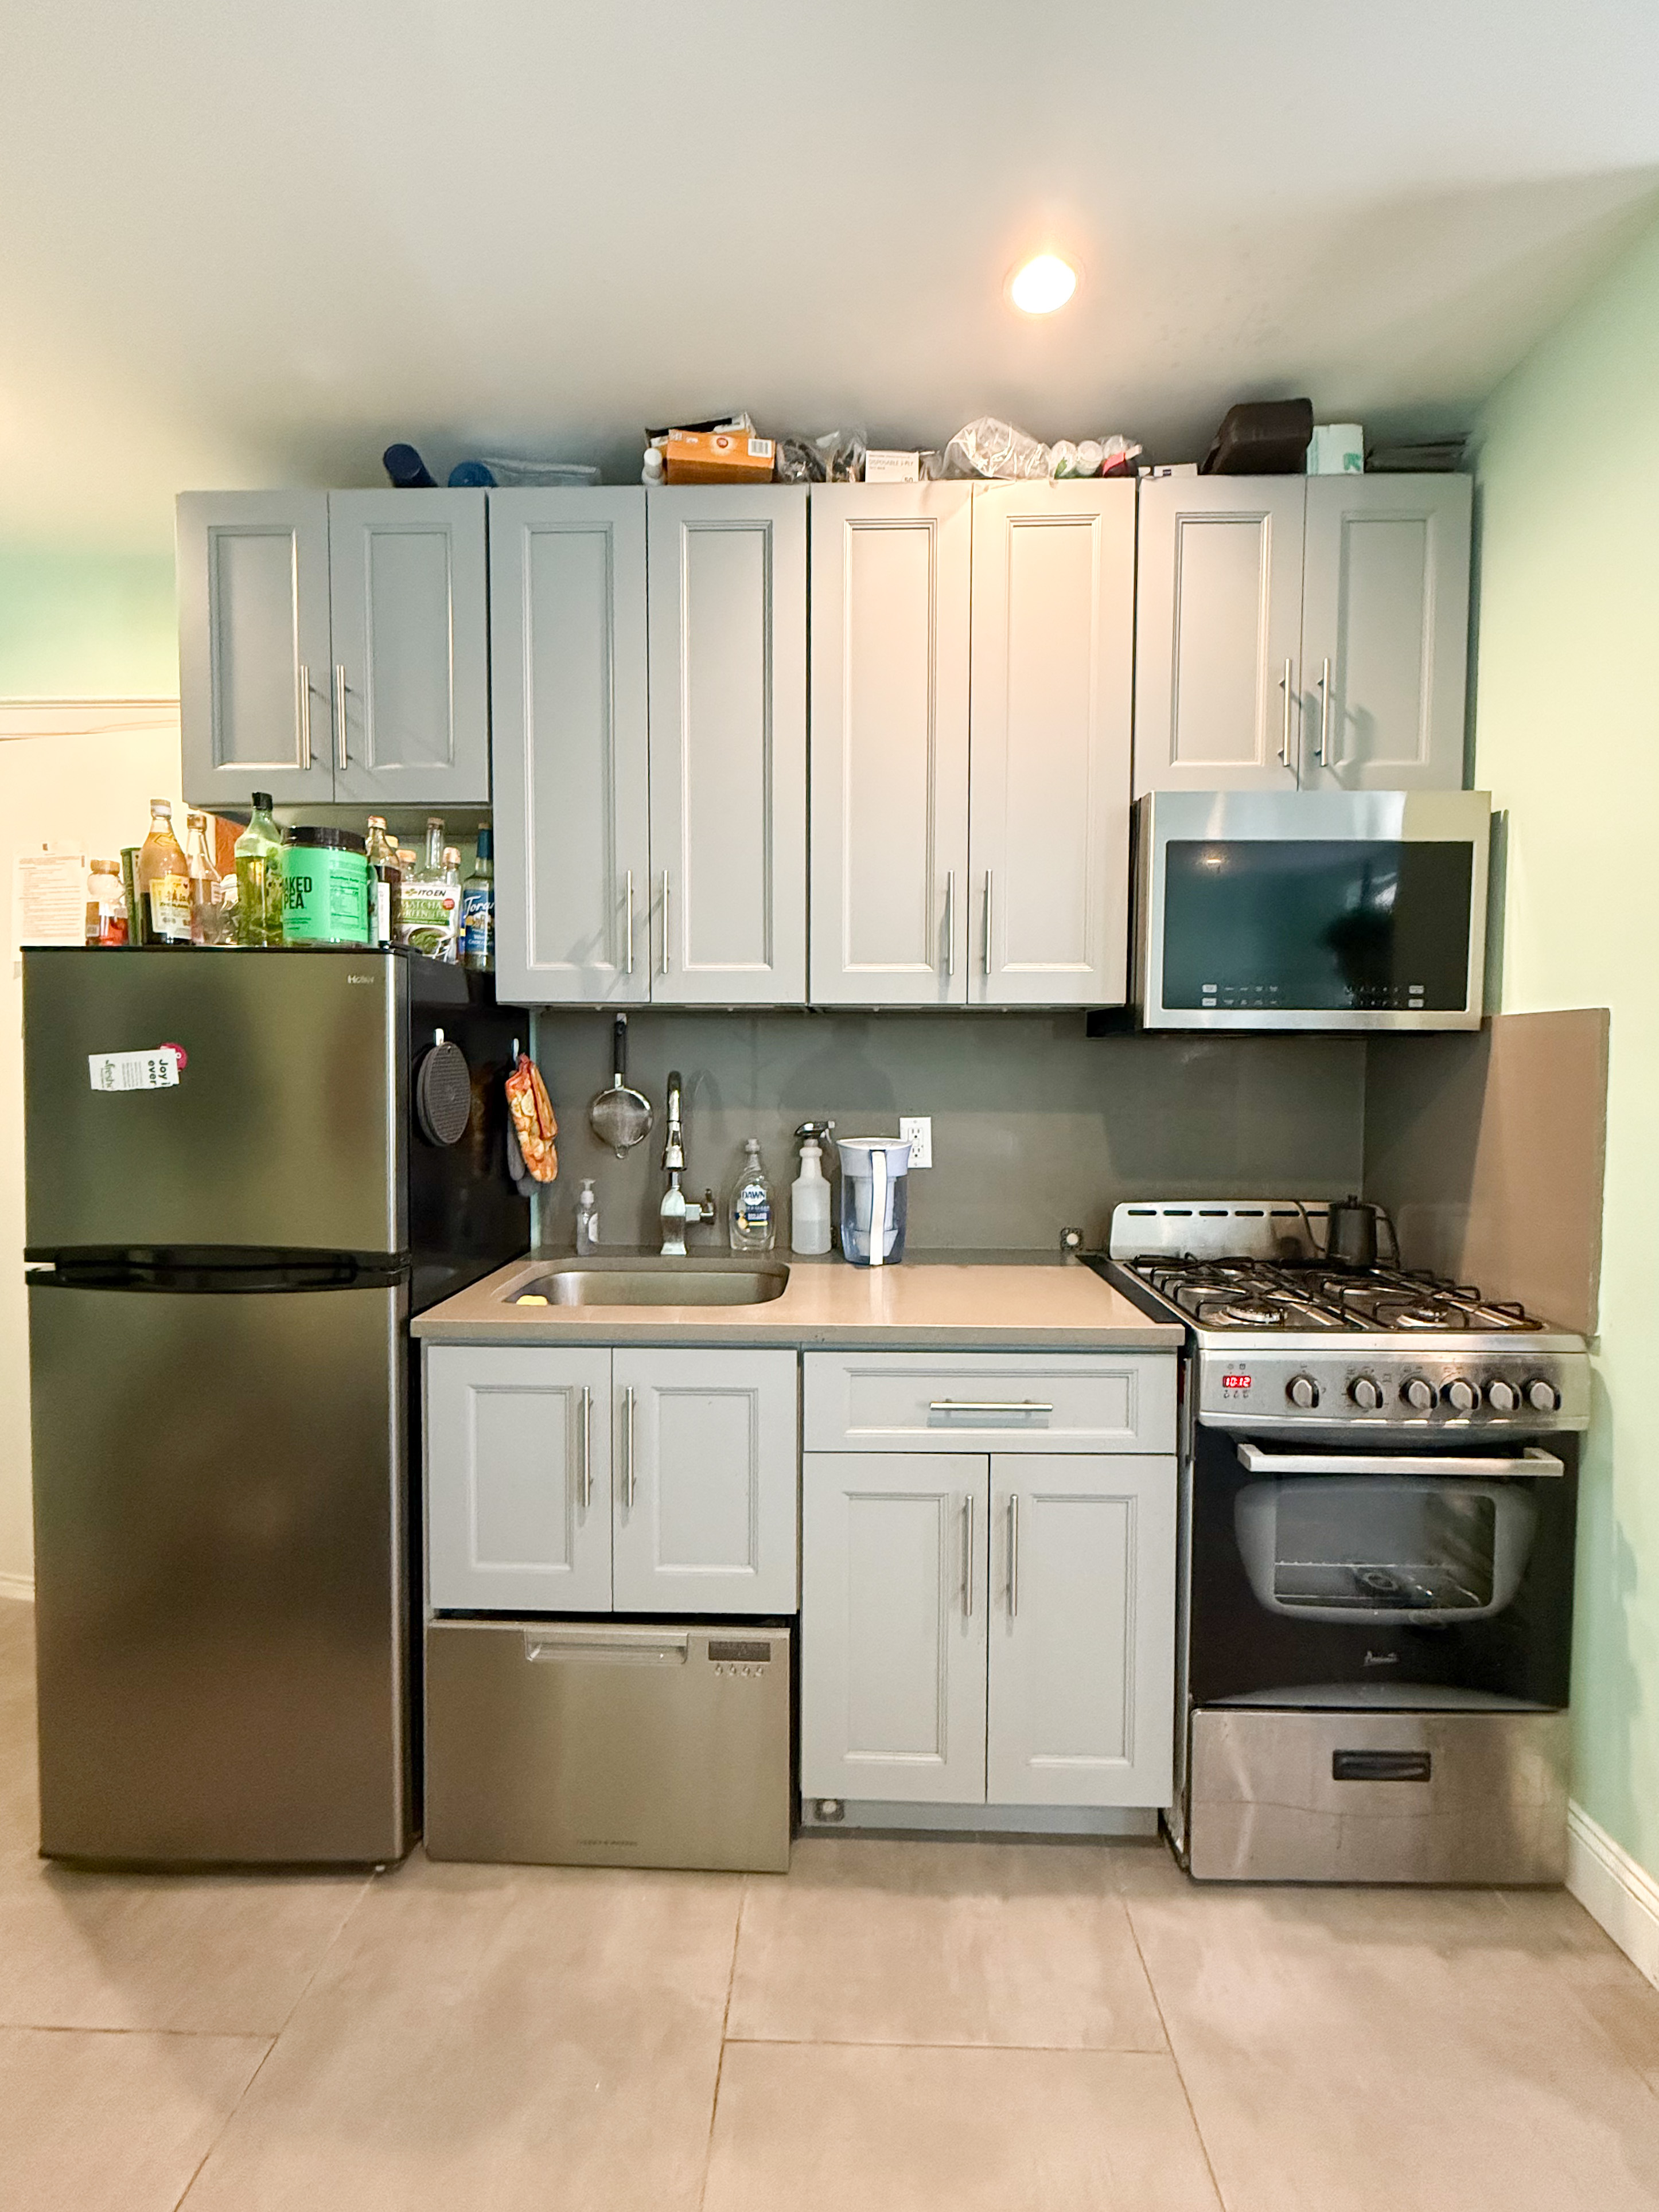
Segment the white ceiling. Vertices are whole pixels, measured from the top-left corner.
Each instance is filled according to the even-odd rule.
[[[491,448],[592,459],[631,477],[641,425],[746,404],[768,429],[863,423],[879,442],[936,443],[973,413],[1002,412],[1043,436],[1126,430],[1164,459],[1193,456],[1231,399],[1308,392],[1320,415],[1395,434],[1455,428],[1625,240],[1659,210],[1659,11],[1651,0],[1201,0],[780,5],[723,0],[697,10],[650,0],[10,0],[0,88],[0,534],[164,544],[173,490],[186,484],[375,481],[381,447],[407,435],[437,464]],[[1040,244],[1060,246],[1085,272],[1074,305],[1047,324],[1018,319],[1001,295],[1009,267]]]

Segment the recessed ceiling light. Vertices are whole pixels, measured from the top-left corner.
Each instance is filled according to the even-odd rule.
[[[1010,295],[1016,307],[1028,314],[1040,315],[1055,312],[1070,299],[1077,287],[1077,275],[1075,268],[1055,254],[1042,253],[1030,259],[1017,270],[1010,282]]]

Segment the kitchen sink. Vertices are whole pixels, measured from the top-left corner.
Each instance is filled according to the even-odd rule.
[[[542,1301],[552,1306],[740,1306],[768,1304],[783,1294],[790,1272],[785,1264],[748,1268],[686,1261],[641,1260],[560,1266],[521,1283],[514,1291],[510,1302]]]

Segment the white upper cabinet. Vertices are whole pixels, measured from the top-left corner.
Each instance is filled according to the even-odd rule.
[[[648,493],[650,823],[655,1002],[678,1006],[801,1003],[807,982],[806,491],[800,487],[668,487]]]
[[[1301,729],[1297,678],[1301,651],[1304,477],[1201,477],[1149,479],[1140,486],[1134,723],[1134,789],[1296,788]]]
[[[498,994],[521,1003],[642,1003],[650,996],[649,743],[646,627],[646,511],[643,489],[507,490],[489,495]]]
[[[1302,655],[1307,716],[1303,780],[1322,788],[1455,788],[1464,781],[1472,481],[1463,475],[1314,477],[1308,479]]]
[[[253,788],[268,789],[279,802],[332,801],[333,792],[328,495],[323,491],[183,494],[176,508],[184,790],[188,802],[207,807],[247,805]]]
[[[982,486],[973,492],[969,809],[970,1002],[991,1006],[1119,1003],[1125,997],[1136,509],[1136,485],[1126,482]]]
[[[481,490],[332,492],[329,505],[335,800],[373,805],[476,803],[489,799],[488,599],[485,495]]]
[[[816,487],[812,495],[812,1002],[825,1005],[963,1005],[967,998],[968,885],[968,714],[973,494],[968,484]]]
[[[1137,624],[1134,789],[1458,788],[1463,784],[1472,486],[1467,477],[1381,475],[1152,479],[1141,486]]]
[[[246,806],[254,787],[269,790],[278,803],[485,804],[489,802],[488,598],[484,495],[475,491],[184,494],[177,504],[184,791],[191,804]]]

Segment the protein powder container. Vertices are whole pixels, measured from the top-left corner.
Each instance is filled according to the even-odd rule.
[[[365,838],[360,833],[326,827],[295,827],[286,831],[281,857],[284,894],[283,941],[285,945],[363,945],[369,941],[369,872]]]

